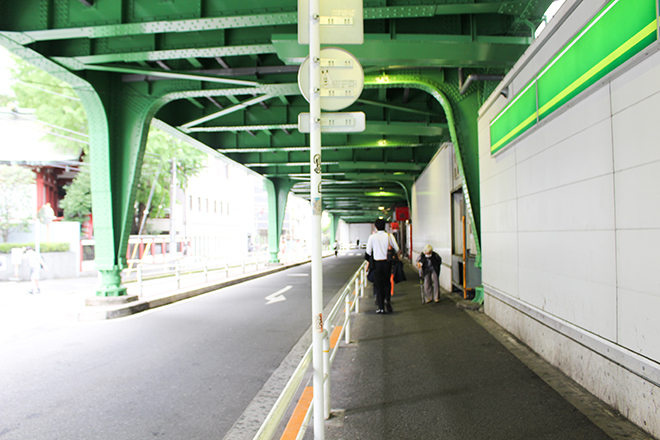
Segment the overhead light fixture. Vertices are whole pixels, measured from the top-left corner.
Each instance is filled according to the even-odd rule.
[[[383,209],[384,211],[384,207],[383,206],[379,206],[378,209],[382,211]]]

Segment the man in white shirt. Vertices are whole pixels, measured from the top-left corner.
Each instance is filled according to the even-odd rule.
[[[365,259],[369,260],[370,256],[374,267],[369,269],[374,271],[374,291],[378,308],[376,313],[383,314],[386,308],[389,313],[393,312],[390,300],[391,285],[390,278],[392,267],[392,262],[387,259],[388,248],[391,247],[395,253],[399,253],[399,247],[394,238],[389,234],[385,232],[386,221],[382,219],[378,219],[375,223],[377,233],[370,236],[367,242]]]

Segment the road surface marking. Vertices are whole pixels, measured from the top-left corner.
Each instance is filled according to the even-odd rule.
[[[269,295],[265,298],[268,302],[265,304],[270,304],[282,301],[285,301],[286,299],[282,294],[287,291],[291,289],[293,287],[290,285],[282,289],[270,295]]]

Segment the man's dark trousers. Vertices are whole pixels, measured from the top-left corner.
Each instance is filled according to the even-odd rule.
[[[392,263],[386,260],[376,260],[374,263],[374,292],[376,297],[378,310],[385,310],[385,304],[389,304],[390,300],[391,284],[390,279]]]

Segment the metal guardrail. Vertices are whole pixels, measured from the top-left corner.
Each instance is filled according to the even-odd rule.
[[[337,344],[330,353],[330,335],[337,325],[333,324],[343,303],[344,307],[343,321],[339,323],[342,327],[338,340],[344,337],[346,344],[350,343],[351,332],[350,319],[352,310],[359,314],[359,298],[364,297],[364,290],[366,283],[366,260],[355,273],[345,287],[337,301],[325,320],[327,326],[323,333],[324,361],[324,410],[325,418],[328,419],[330,414],[330,368],[340,344]],[[303,379],[312,359],[312,348],[311,344],[305,354],[255,436],[253,440],[271,440],[281,422],[283,417]],[[312,402],[307,412],[297,438],[299,440],[303,437],[312,414],[313,406]]]
[[[207,283],[214,279],[228,279],[231,275],[239,276],[248,272],[255,272],[267,266],[270,260],[270,254],[266,252],[245,253],[242,257],[236,258],[208,259],[201,261],[196,257],[187,257],[180,254],[175,259],[166,259],[161,262],[149,263],[139,260],[129,260],[129,268],[124,273],[125,284],[129,287],[133,287],[138,292],[132,292],[142,298],[145,287],[152,287],[176,281],[176,288],[180,289],[183,280],[189,282],[196,278],[204,278],[198,283]],[[294,255],[289,255],[281,262],[285,264],[291,264],[309,259],[309,255],[305,253],[298,253]]]

